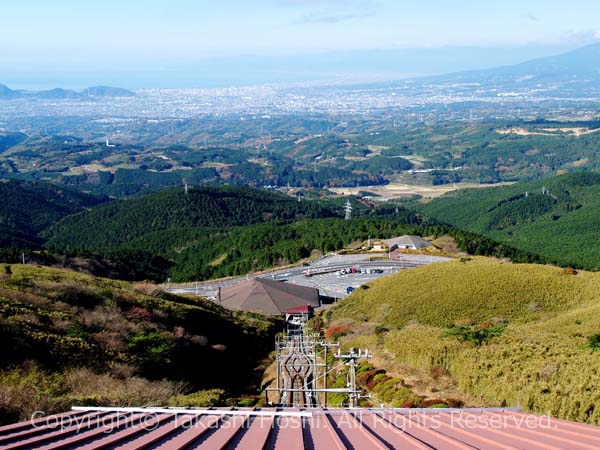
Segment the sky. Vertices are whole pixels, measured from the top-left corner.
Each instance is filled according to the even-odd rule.
[[[20,85],[61,81],[73,84],[84,74],[94,71],[107,78],[122,76],[135,83],[134,74],[172,74],[174,80],[185,71],[189,72],[208,61],[228,61],[229,66],[243,69],[245,58],[258,56],[269,59],[269,71],[273,72],[279,61],[301,60],[308,55],[336,53],[398,51],[406,49],[482,48],[515,49],[513,59],[517,62],[526,58],[556,53],[600,40],[600,2],[589,0],[505,0],[501,1],[433,0],[418,1],[394,0],[93,0],[20,0],[3,2],[0,23],[0,82],[11,81]],[[220,65],[215,63],[204,70],[216,74]],[[491,55],[480,63],[491,66],[496,63]],[[498,58],[497,64],[514,62],[504,55]],[[420,73],[423,69],[406,67],[404,73]]]

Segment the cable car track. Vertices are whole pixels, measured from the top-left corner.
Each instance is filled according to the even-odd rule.
[[[310,407],[314,406],[314,395],[310,394],[313,385],[312,372],[314,365],[314,351],[306,347],[305,336],[302,332],[296,335],[289,336],[281,360],[281,371],[283,379],[284,389],[280,401],[281,404],[294,407]]]

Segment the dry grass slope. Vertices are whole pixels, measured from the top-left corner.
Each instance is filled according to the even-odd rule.
[[[461,391],[489,405],[504,406],[518,406],[530,411],[578,421],[600,424],[600,352],[595,352],[586,347],[589,337],[600,332],[600,274],[583,272],[577,274],[550,266],[515,265],[482,258],[476,258],[465,263],[455,262],[409,271],[377,281],[367,290],[358,291],[332,311],[331,324],[349,324],[356,334],[347,336],[348,345],[367,339],[366,335],[374,335],[374,325],[385,324],[390,330],[383,338],[379,336],[379,351],[391,357],[391,368],[430,372],[436,368],[447,369]],[[476,324],[506,320],[508,325],[503,334],[478,347],[443,335],[448,324],[472,322]]]
[[[505,263],[487,258],[474,258],[465,262],[438,263],[431,266],[403,272],[393,276],[383,278],[371,284],[368,290],[358,290],[346,301],[340,304],[334,311],[337,316],[344,316],[363,321],[371,321],[398,327],[415,321],[423,325],[445,326],[459,320],[469,320],[477,323],[495,318],[502,318],[510,321],[525,322],[541,318],[546,313],[564,311],[595,299],[600,301],[600,276],[594,273],[581,272],[575,276],[569,274],[563,269],[547,266]]]
[[[273,321],[257,315],[233,313],[203,299],[180,297],[165,292],[150,284],[134,284],[89,276],[71,271],[28,265],[0,265],[0,339],[3,345],[0,355],[0,424],[26,418],[34,411],[59,412],[74,404],[111,406],[148,405],[210,405],[224,401],[224,391],[231,395],[254,391],[254,383],[260,381],[255,371],[262,358],[266,357],[275,329]]]

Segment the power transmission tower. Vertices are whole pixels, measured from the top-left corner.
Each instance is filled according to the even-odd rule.
[[[345,206],[345,220],[351,220],[352,218],[352,214],[353,208],[349,200],[348,200]]]

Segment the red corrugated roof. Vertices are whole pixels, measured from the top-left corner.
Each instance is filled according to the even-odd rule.
[[[286,314],[307,314],[312,313],[313,309],[312,306],[308,305],[303,305],[297,307],[291,308],[285,311]]]
[[[353,410],[339,409],[211,409],[83,408],[67,413],[0,427],[0,450],[33,449],[55,450],[62,449],[189,449],[240,449],[244,450],[275,449],[289,450],[296,449],[340,450],[345,449],[442,449],[446,450],[501,449],[555,450],[560,449],[600,449],[600,427],[549,418],[507,409],[357,409]]]

